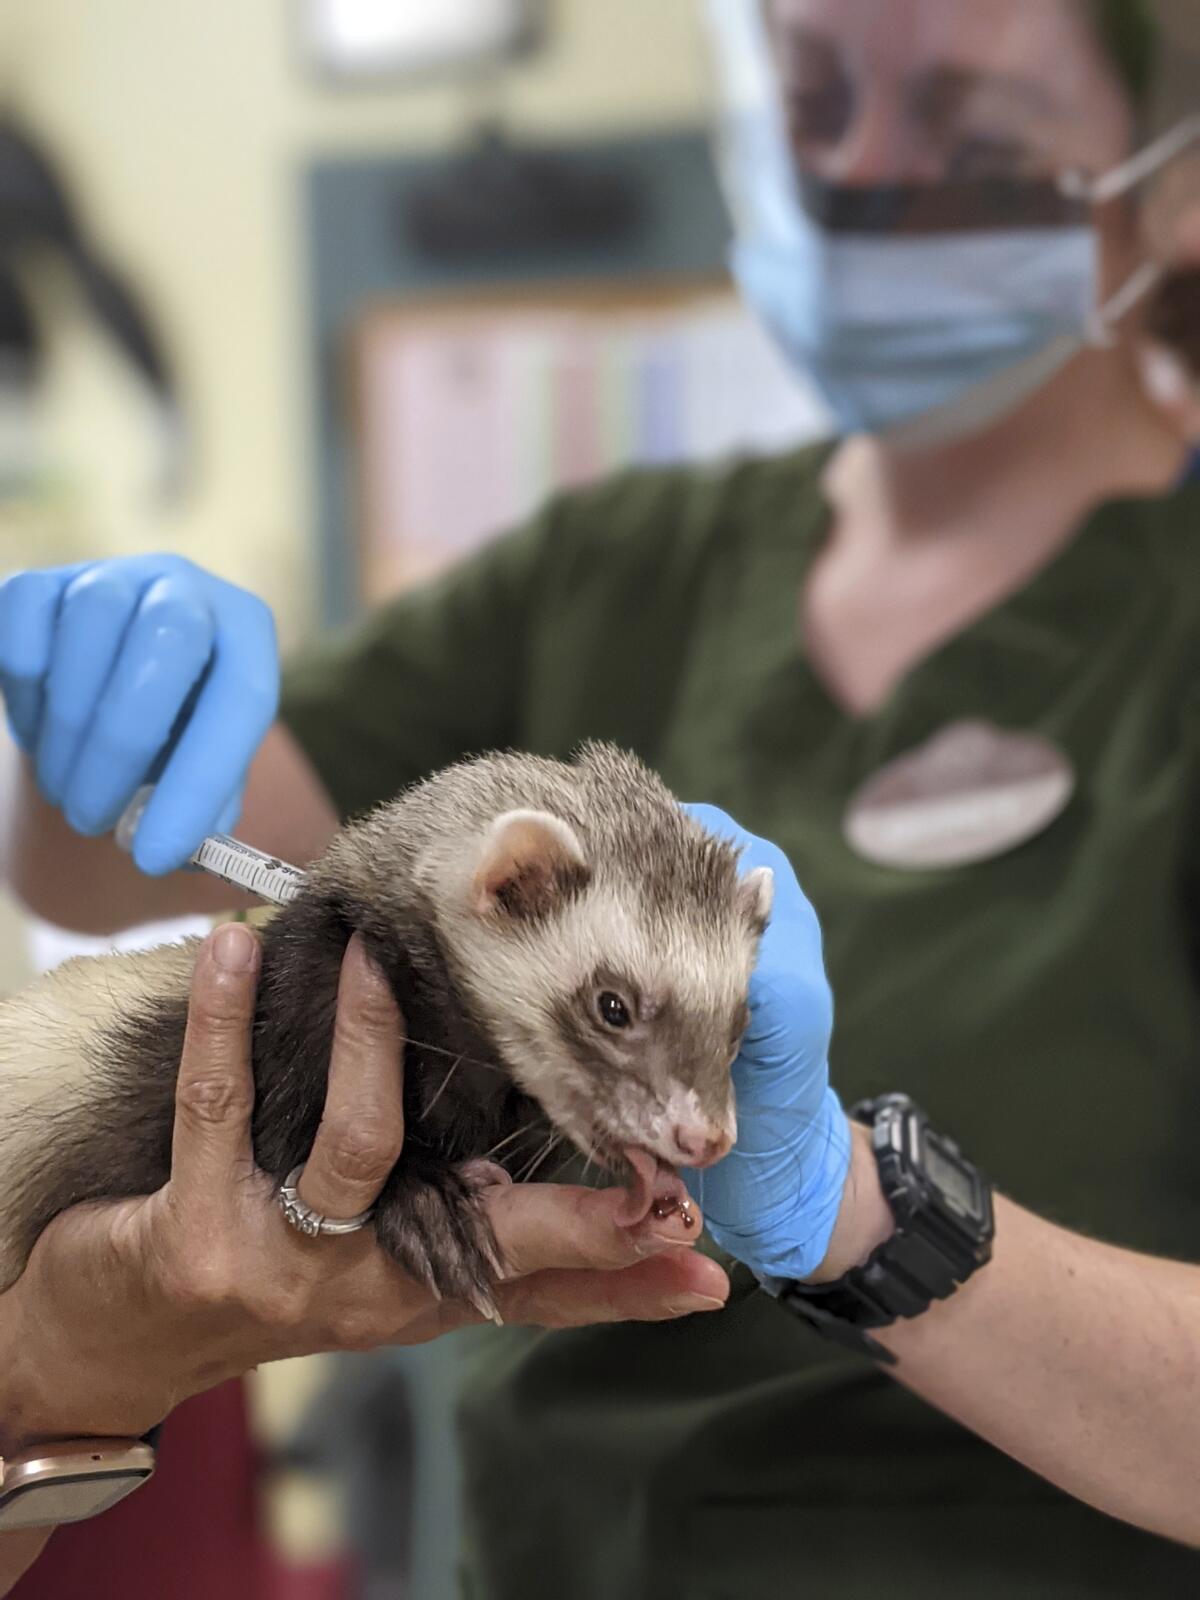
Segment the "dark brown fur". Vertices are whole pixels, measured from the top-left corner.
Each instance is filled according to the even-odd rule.
[[[578,830],[595,856],[595,866],[559,865],[552,876],[506,886],[497,899],[505,920],[526,929],[545,923],[583,895],[591,882],[626,885],[642,919],[660,917],[665,932],[685,918],[736,921],[750,950],[762,928],[753,911],[735,910],[737,854],[682,818],[665,788],[629,757],[594,746],[572,768],[522,757],[489,758],[444,773],[340,834],[298,899],[275,915],[265,930],[254,1034],[254,1149],[259,1165],[280,1182],[308,1156],[322,1115],[342,958],[355,930],[390,983],[406,1023],[404,1152],[378,1200],[375,1227],[381,1244],[416,1280],[489,1309],[496,1250],[463,1163],[489,1155],[519,1176],[540,1153],[552,1131],[540,1105],[513,1081],[513,1065],[461,981],[439,926],[425,869],[514,805],[541,807]],[[150,1193],[168,1179],[175,1080],[187,1019],[186,965],[170,993],[148,981],[144,999],[130,1004],[128,976],[121,983],[125,1014],[102,1016],[86,1039],[86,1072],[48,1115],[35,1149],[27,1139],[2,1222],[17,1214],[24,1252],[53,1215],[83,1199]],[[668,995],[657,1012],[670,1048],[691,1050],[699,1062],[715,1029],[703,1018],[683,1016]],[[570,990],[545,1008],[565,1052],[587,1059],[596,1046],[569,1007]],[[723,1009],[713,1070],[723,1074],[745,1017],[743,973],[736,1003]],[[616,1041],[606,1057],[607,1082],[595,1079],[600,1100],[625,1070]],[[0,1036],[0,1096],[5,1092],[3,1040]],[[2,1114],[21,1115],[5,1101]]]
[[[281,1182],[310,1152],[323,1109],[341,963],[351,933],[360,929],[369,952],[387,976],[406,1020],[404,1153],[378,1201],[375,1226],[381,1244],[416,1278],[448,1297],[487,1298],[495,1243],[481,1232],[481,1214],[458,1167],[524,1127],[494,1158],[517,1171],[538,1149],[546,1125],[538,1107],[498,1069],[495,1047],[456,992],[433,934],[415,919],[402,945],[394,928],[382,927],[371,906],[321,890],[310,889],[266,925],[254,1034],[255,1107],[252,1136],[258,1166]],[[25,1172],[23,1187],[39,1201],[28,1217],[29,1244],[58,1212],[84,1199],[144,1194],[162,1186],[169,1176],[175,1081],[187,1020],[187,997],[158,998],[115,1024],[97,1044],[90,1121],[82,1126],[67,1106],[45,1126],[44,1159]]]

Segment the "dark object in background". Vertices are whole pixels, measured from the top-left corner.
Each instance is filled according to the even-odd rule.
[[[31,383],[36,375],[40,351],[36,323],[24,299],[17,270],[24,258],[36,251],[49,251],[59,256],[73,272],[95,316],[172,420],[178,413],[176,387],[158,336],[130,288],[93,248],[87,238],[64,183],[47,154],[10,118],[0,118],[0,353],[6,358],[10,352],[21,362]],[[178,476],[173,462],[170,476]]]
[[[333,1375],[312,1399],[288,1440],[273,1455],[271,1466],[312,1475],[336,1484],[343,1523],[357,1576],[355,1587],[360,1597],[364,1589],[373,1596],[405,1593],[411,1552],[416,1443],[410,1393],[411,1380],[386,1351],[366,1355],[333,1357]]]
[[[36,323],[18,283],[12,273],[0,266],[0,382],[28,387],[36,376],[38,341]]]
[[[446,165],[445,171],[421,184],[400,206],[406,243],[419,255],[444,263],[473,262],[483,258],[606,246],[633,236],[644,217],[642,189],[627,176],[587,167],[564,152],[518,148],[497,125],[482,125],[470,150]]]
[[[1148,319],[1148,329],[1152,337],[1179,354],[1187,363],[1193,376],[1200,382],[1200,265],[1173,272],[1164,280],[1151,304]]]

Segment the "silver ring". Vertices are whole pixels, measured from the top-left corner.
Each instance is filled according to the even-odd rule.
[[[329,1219],[304,1203],[298,1196],[297,1185],[304,1170],[303,1163],[293,1169],[279,1190],[279,1204],[286,1221],[299,1232],[310,1237],[321,1235],[345,1235],[361,1230],[372,1218],[375,1210],[373,1206],[355,1216],[345,1219]]]

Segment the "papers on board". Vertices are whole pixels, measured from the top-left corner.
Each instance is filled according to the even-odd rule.
[[[367,600],[375,600],[447,566],[490,536],[532,514],[554,490],[593,482],[626,465],[710,461],[742,451],[765,453],[785,449],[821,432],[827,420],[819,402],[801,385],[749,313],[731,295],[715,294],[651,312],[582,304],[577,308],[501,307],[428,317],[401,314],[382,320],[363,348],[363,582]]]

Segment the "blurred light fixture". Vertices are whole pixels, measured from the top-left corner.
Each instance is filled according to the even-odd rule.
[[[535,40],[544,11],[544,0],[302,0],[307,52],[322,71],[343,80],[374,79],[455,67],[514,54]]]

